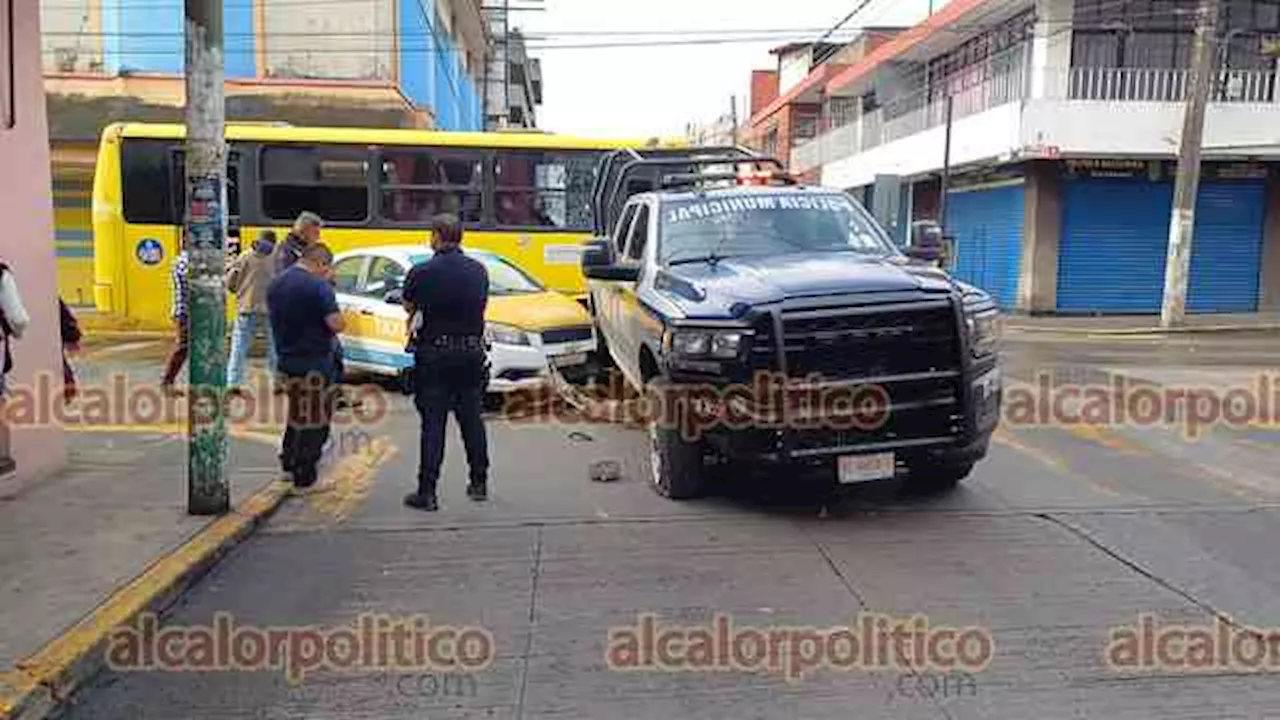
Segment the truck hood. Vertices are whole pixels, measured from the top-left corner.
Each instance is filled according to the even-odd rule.
[[[931,267],[910,264],[907,259],[899,257],[876,258],[846,253],[823,252],[724,259],[715,264],[695,263],[679,265],[665,270],[658,284],[659,291],[682,308],[689,317],[734,317],[745,307],[800,297],[863,292],[926,291],[944,294],[957,288],[947,275]]]

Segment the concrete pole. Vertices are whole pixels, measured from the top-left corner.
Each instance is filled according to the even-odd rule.
[[[1190,95],[1186,103],[1170,223],[1161,322],[1163,328],[1179,327],[1185,323],[1186,299],[1194,226],[1194,214],[1199,182],[1205,113],[1213,79],[1215,54],[1212,49],[1216,39],[1220,0],[1201,0],[1192,64]]]
[[[223,0],[185,0],[186,178],[186,205],[184,239],[189,255],[190,386],[188,440],[188,513],[196,515],[222,514],[230,510],[225,414],[226,366],[225,208],[225,175],[226,171],[223,34]]]

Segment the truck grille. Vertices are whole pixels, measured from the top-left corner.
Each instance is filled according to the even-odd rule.
[[[882,424],[862,429],[794,428],[789,434],[791,451],[799,456],[825,454],[881,444],[906,447],[914,444],[943,442],[963,431],[961,343],[955,308],[948,300],[923,300],[917,297],[893,303],[784,307],[780,312],[787,376],[792,379],[847,384],[867,383],[880,389],[890,406]],[[776,371],[780,368],[776,318],[769,314],[757,320],[751,358],[752,371]]]
[[[946,302],[783,310],[782,319],[787,375],[796,379],[816,375],[820,381],[844,381],[913,374],[958,371],[960,367],[958,327],[952,306]],[[753,368],[758,369],[778,369],[777,344],[772,321],[767,318],[758,323],[756,341],[753,345]]]
[[[559,328],[542,332],[542,340],[544,344],[556,344],[572,342],[586,341],[592,339],[592,328],[588,326],[582,327]]]

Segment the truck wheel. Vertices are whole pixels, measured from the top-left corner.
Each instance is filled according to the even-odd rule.
[[[906,482],[906,486],[908,490],[919,492],[944,492],[952,490],[971,473],[975,463],[971,461],[924,461],[909,465],[909,475]]]
[[[691,442],[682,437],[679,427],[666,427],[661,416],[647,420],[650,446],[650,468],[652,488],[661,496],[674,500],[696,499],[705,495],[707,486],[703,463],[703,444],[700,440]],[[662,386],[661,380],[654,380],[649,387],[651,392],[659,390]]]

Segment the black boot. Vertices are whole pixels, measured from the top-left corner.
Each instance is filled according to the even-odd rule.
[[[472,500],[478,502],[488,500],[487,484],[485,480],[472,480],[467,487],[467,496]]]
[[[407,507],[427,512],[434,512],[438,510],[438,503],[437,498],[434,492],[425,492],[421,489],[417,492],[411,493],[405,496],[404,503]]]

